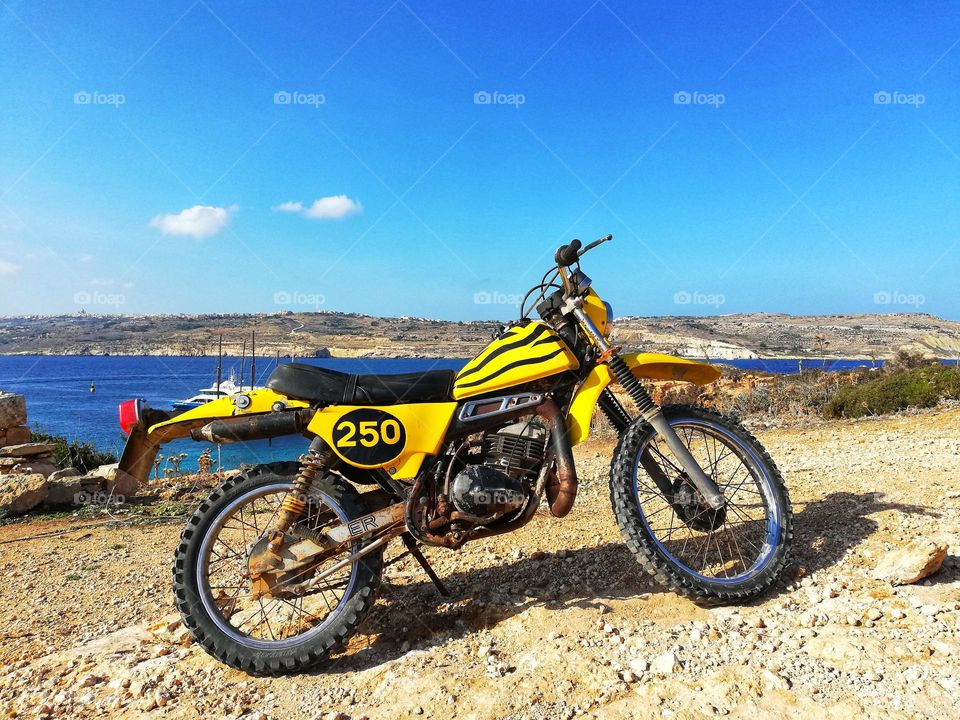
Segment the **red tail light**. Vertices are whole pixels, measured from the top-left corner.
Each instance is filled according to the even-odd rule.
[[[140,421],[143,404],[142,399],[135,399],[122,402],[118,407],[120,427],[125,434],[129,435],[136,424]]]

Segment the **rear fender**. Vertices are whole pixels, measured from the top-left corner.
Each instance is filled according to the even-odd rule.
[[[278,403],[286,409],[308,408],[308,403],[290,399],[271,390],[263,389],[218,399],[171,417],[165,412],[152,410],[131,431],[120,460],[118,472],[134,477],[139,484],[147,481],[154,461],[161,446],[165,443],[190,436],[191,432],[204,426],[214,420],[269,413],[279,408]],[[240,397],[249,398],[249,403],[243,409],[239,406],[245,402]]]
[[[149,426],[148,434],[162,438],[161,442],[189,436],[190,430],[204,425],[213,420],[266,413],[283,409],[297,409],[310,407],[307,402],[292,399],[268,389],[261,389],[248,392],[240,393],[208,402],[196,408],[192,408],[169,419]]]
[[[656,353],[637,353],[620,356],[638,379],[657,380],[672,380],[689,382],[699,385],[707,385],[722,376],[721,371],[707,363]],[[605,363],[595,367],[581,384],[574,395],[567,417],[568,435],[573,446],[589,438],[591,422],[596,404],[603,390],[612,382],[616,382],[609,368]]]

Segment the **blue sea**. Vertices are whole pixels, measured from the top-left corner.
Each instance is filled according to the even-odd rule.
[[[32,356],[0,356],[0,389],[26,395],[30,427],[40,426],[46,432],[93,443],[99,449],[119,454],[124,444],[117,420],[117,404],[126,399],[145,398],[153,407],[169,407],[175,401],[187,398],[215,383],[216,357]],[[304,438],[296,437],[214,447],[212,452],[225,468],[237,467],[241,462],[253,463],[297,458],[309,444]],[[299,359],[304,362],[344,372],[393,373],[438,369],[459,369],[467,360],[459,359]],[[787,374],[799,372],[800,361],[793,359],[760,360],[746,359],[721,362],[748,370]],[[195,469],[197,456],[207,445],[185,440],[166,446],[162,452],[167,456],[183,453],[182,469]],[[802,361],[804,370],[819,368],[833,371],[871,365],[871,361],[851,360],[806,360]],[[276,365],[273,358],[257,358],[257,384],[262,384]],[[240,358],[225,358],[223,368],[225,379],[233,370],[239,378]],[[249,357],[243,382],[249,383]]]

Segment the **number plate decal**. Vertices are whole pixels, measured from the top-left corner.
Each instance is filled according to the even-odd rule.
[[[337,420],[333,428],[333,443],[338,453],[347,460],[356,464],[370,467],[383,465],[398,457],[403,450],[406,442],[406,432],[398,418],[385,411],[369,408],[364,408],[348,412]]]

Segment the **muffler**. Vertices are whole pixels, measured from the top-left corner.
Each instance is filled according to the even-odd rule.
[[[227,418],[215,420],[189,433],[194,441],[205,441],[220,444],[257,440],[303,433],[316,411],[310,408],[287,410],[252,416]]]

